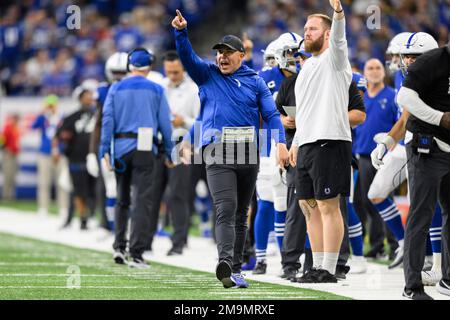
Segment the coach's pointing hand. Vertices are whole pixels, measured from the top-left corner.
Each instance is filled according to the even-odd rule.
[[[177,9],[176,12],[177,16],[172,20],[172,26],[178,30],[181,30],[187,27],[187,23],[186,19],[182,16],[181,12]]]
[[[340,1],[338,0],[329,0],[330,4],[334,10],[334,11],[338,11],[338,12],[342,10],[342,6]]]

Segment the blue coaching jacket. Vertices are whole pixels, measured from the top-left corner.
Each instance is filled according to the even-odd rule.
[[[201,107],[197,121],[201,121],[202,128],[201,146],[205,146],[216,140],[217,136],[224,126],[233,127],[254,126],[257,131],[260,126],[260,114],[270,129],[278,129],[279,135],[273,139],[277,142],[286,143],[283,127],[271,93],[264,81],[255,71],[243,65],[231,75],[223,75],[217,65],[210,62],[206,62],[196,55],[188,38],[187,29],[180,30],[174,29],[177,51],[184,66],[190,76],[199,87],[199,92]],[[194,125],[190,131],[191,144],[194,140]]]
[[[173,142],[171,141],[172,129],[170,118],[170,110],[162,87],[142,76],[130,76],[112,85],[108,92],[103,109],[100,148],[100,157],[103,158],[106,153],[110,153],[111,143],[113,137],[115,133],[138,133],[138,128],[143,127],[149,127],[153,128],[153,135],[156,139],[159,130],[163,137],[166,156],[171,160],[171,153],[173,146]],[[131,138],[121,138],[114,141],[114,158],[119,158],[125,154],[137,148],[137,139]],[[152,150],[156,155],[158,149],[154,143]]]

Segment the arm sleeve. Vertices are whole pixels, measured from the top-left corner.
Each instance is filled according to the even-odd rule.
[[[34,129],[42,128],[45,120],[43,116],[44,115],[39,115],[35,120],[32,125],[31,128]]]
[[[276,143],[280,142],[286,144],[284,128],[280,119],[280,115],[275,106],[275,103],[269,89],[262,79],[263,78],[258,78],[259,104],[260,110],[261,115],[263,119],[268,125],[270,130],[278,130],[278,136],[272,136]]]
[[[209,64],[204,61],[197,55],[193,49],[191,44],[188,38],[187,28],[180,30],[174,29],[175,36],[175,40],[176,48],[181,60],[183,65],[191,78],[199,85],[203,83],[208,79],[209,75]]]
[[[285,81],[283,81],[280,86],[275,102],[277,109],[283,116],[287,116],[287,115],[282,106],[284,105],[288,105],[286,103],[286,97],[287,89],[286,91],[287,84],[286,86],[287,82]]]
[[[348,111],[355,110],[359,110],[366,113],[364,101],[359,92],[359,90],[355,81],[352,81],[349,88],[349,102]]]
[[[171,153],[173,148],[172,135],[172,127],[170,117],[170,111],[168,103],[166,98],[163,92],[161,92],[160,104],[159,108],[158,117],[159,129],[163,137],[165,151],[166,153],[166,157],[171,160]]]
[[[397,100],[400,105],[409,112],[416,117],[421,120],[432,125],[439,126],[441,119],[443,115],[443,112],[434,109],[427,105],[419,96],[418,92],[412,89],[406,87],[402,87],[398,93]]]
[[[345,30],[345,18],[338,20],[333,18],[329,42],[329,47],[332,64],[336,70],[340,71],[346,68],[348,61],[348,50],[346,37]]]
[[[106,98],[105,103],[103,107],[101,119],[102,120],[101,125],[100,148],[99,152],[100,158],[103,158],[105,154],[110,153],[111,142],[114,132],[115,127],[114,116],[114,92],[113,86],[109,91]]]

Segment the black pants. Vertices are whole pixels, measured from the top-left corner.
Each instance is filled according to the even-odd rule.
[[[377,171],[372,165],[370,157],[366,156],[361,156],[358,161],[359,174],[355,190],[354,201],[355,210],[359,214],[363,224],[369,223],[369,239],[372,250],[383,251],[384,247],[384,240],[386,236],[388,240],[391,250],[395,250],[398,246],[396,239],[391,232],[387,232],[385,224],[379,213],[368,198],[367,195],[371,184]]]
[[[96,205],[100,205],[100,211],[101,217],[100,223],[101,227],[107,230],[112,231],[114,230],[109,230],[108,219],[106,212],[106,189],[103,177],[102,171],[100,170],[99,176],[97,180],[96,193],[97,194]],[[99,168],[101,168],[101,165],[99,161]]]
[[[299,260],[299,258],[304,251],[306,236],[306,232],[307,230],[305,218],[299,206],[298,200],[295,191],[295,184],[296,168],[289,166],[286,177],[287,179],[288,192],[287,197],[287,208],[285,225],[285,229],[282,248],[281,249],[281,263],[283,269],[294,269],[298,270],[301,266]]]
[[[152,250],[152,245],[154,237],[157,231],[159,218],[160,208],[161,203],[166,187],[168,183],[168,170],[165,164],[165,155],[158,154],[155,158],[153,170],[152,175],[152,180],[151,193],[152,205],[150,213],[150,220],[149,231],[146,245],[144,250]]]
[[[184,244],[185,244],[187,239],[190,219],[190,206],[189,202],[190,198],[190,192],[189,194],[190,186],[191,166],[182,164],[169,170],[169,189],[168,206],[174,230],[172,237],[172,249],[178,252],[182,252]]]
[[[150,224],[150,216],[152,205],[152,199],[151,194],[152,188],[152,174],[154,162],[154,156],[152,152],[133,150],[122,157],[123,164],[116,161],[116,167],[123,167],[125,164],[125,169],[122,173],[116,172],[117,186],[117,199],[115,211],[115,220],[116,224],[115,233],[115,240],[113,246],[114,250],[125,250],[127,242],[126,237],[127,225],[129,215],[131,220],[130,229],[130,238],[129,249],[131,257],[136,258],[140,258],[148,243]]]
[[[243,258],[243,251],[245,242],[247,227],[247,216],[249,204],[254,191],[258,172],[258,164],[208,164],[206,168],[208,184],[216,210],[216,236],[219,261],[225,260],[231,263],[233,272],[240,272]]]
[[[206,168],[205,163],[197,164],[193,161],[194,157],[193,155],[191,165],[191,182],[190,199],[189,203],[190,207],[190,214],[196,212],[195,208],[196,188],[197,185],[200,180],[204,180],[207,185]],[[212,224],[212,236],[215,242],[215,223],[216,211],[214,205],[212,207],[212,218],[211,216]],[[191,220],[188,221],[191,223]]]
[[[347,202],[347,198],[342,196],[341,198],[340,196],[340,208],[343,219],[344,227],[344,234],[339,254],[337,265],[339,267],[344,267],[346,264],[349,258],[350,254],[350,246],[348,228],[348,219]],[[348,272],[349,268],[345,271]]]
[[[405,287],[408,289],[422,288],[421,271],[424,263],[426,248],[426,240],[438,200],[442,209],[442,272],[444,280],[450,281],[450,225],[448,220],[450,209],[450,153],[444,153],[438,149],[430,155],[416,154],[411,146],[406,146],[408,162],[408,178],[410,197],[411,203],[406,225],[404,255],[404,263]]]
[[[255,251],[255,246],[254,248],[255,243],[254,230],[257,208],[257,201],[256,192],[254,192],[251,199],[249,209],[250,216],[248,220],[249,223],[247,231],[246,239],[244,247],[243,262],[245,263],[249,262],[251,257],[254,257],[256,260]]]

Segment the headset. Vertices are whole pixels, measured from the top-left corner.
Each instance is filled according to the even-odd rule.
[[[149,61],[149,65],[152,65],[155,61],[156,59],[154,53],[150,50],[147,49],[143,47],[137,47],[128,53],[127,60],[127,71],[130,72],[130,59],[133,53],[141,51],[146,53],[150,56]]]

